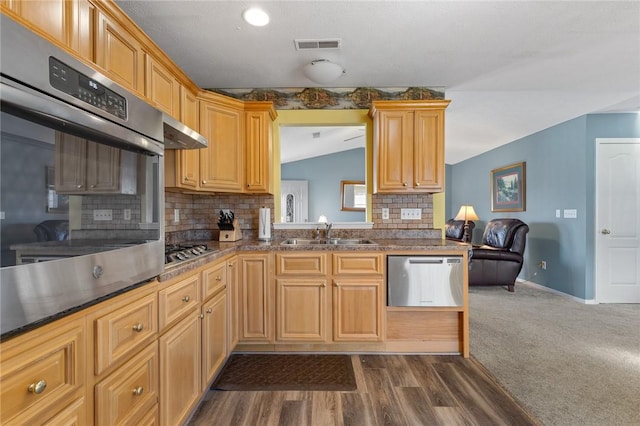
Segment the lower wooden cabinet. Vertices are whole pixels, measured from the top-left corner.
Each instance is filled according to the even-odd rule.
[[[205,390],[215,375],[225,362],[228,353],[227,344],[227,289],[225,288],[203,304],[202,309],[203,320],[202,321],[202,372],[201,391]]]
[[[276,279],[276,341],[291,341],[324,342],[328,340],[328,333],[327,296],[328,290],[326,278],[298,278]]]
[[[240,280],[241,316],[240,341],[268,343],[273,341],[272,330],[272,323],[273,319],[270,280],[269,253],[260,254],[239,254],[240,270],[239,278]]]
[[[227,355],[236,347],[239,341],[240,327],[241,318],[240,313],[240,300],[239,265],[238,258],[235,256],[227,261],[228,275],[227,297],[228,301],[228,336]]]
[[[159,385],[158,374],[158,344],[154,341],[117,370],[95,386],[95,421],[97,425],[126,425],[137,424],[158,402]]]
[[[383,297],[383,278],[345,278],[343,279],[334,279],[333,306],[333,340],[338,341],[382,341],[382,323],[383,313],[382,309]]]
[[[201,319],[199,310],[194,310],[159,338],[160,376],[160,425],[181,425],[187,418],[201,394]]]
[[[55,424],[58,420],[79,418],[83,419],[84,406],[86,362],[86,335],[84,318],[71,317],[63,319],[2,343],[0,350],[2,365],[0,372],[0,424],[12,425],[17,424],[33,425],[46,423]]]

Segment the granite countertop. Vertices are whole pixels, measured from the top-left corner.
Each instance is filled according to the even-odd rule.
[[[282,245],[283,239],[276,239],[269,241],[262,241],[254,239],[247,239],[234,242],[204,241],[187,241],[186,244],[206,244],[211,251],[210,253],[200,256],[192,260],[183,262],[168,268],[158,277],[159,281],[166,281],[207,264],[215,260],[238,251],[332,251],[351,252],[374,251],[406,251],[425,252],[442,250],[463,252],[471,249],[470,245],[452,241],[440,239],[372,239],[377,244],[358,245],[315,244],[311,245]]]

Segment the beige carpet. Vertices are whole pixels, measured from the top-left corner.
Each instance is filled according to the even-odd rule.
[[[526,284],[518,283],[514,294],[500,287],[470,287],[470,351],[496,378],[519,401],[546,425],[640,425],[640,305],[620,304],[586,305]]]

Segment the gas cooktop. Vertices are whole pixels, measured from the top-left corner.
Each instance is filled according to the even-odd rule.
[[[212,251],[208,247],[206,244],[197,243],[195,244],[177,244],[165,245],[165,268],[177,265],[204,255]]]

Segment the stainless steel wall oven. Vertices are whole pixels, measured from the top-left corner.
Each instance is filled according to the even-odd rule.
[[[150,279],[162,272],[164,260],[163,195],[163,120],[160,112],[65,52],[3,15],[0,24],[1,44],[0,235],[1,257],[0,282],[0,332],[4,338],[40,322]]]

